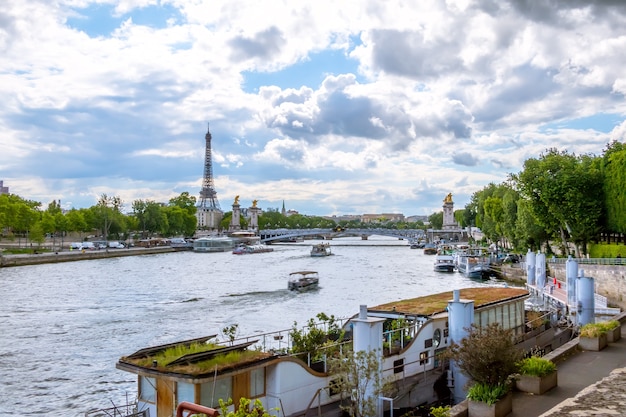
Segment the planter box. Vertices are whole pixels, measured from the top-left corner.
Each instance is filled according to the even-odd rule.
[[[584,337],[579,337],[579,347],[584,350],[595,351],[599,351],[603,349],[603,348],[607,346],[607,336],[605,332],[599,336],[594,338]]]
[[[616,342],[621,339],[621,326],[619,326],[614,329],[608,331],[607,334],[607,341],[608,343],[612,343]]]
[[[488,405],[483,402],[468,400],[468,417],[504,417],[512,412],[512,394],[510,391],[508,394],[493,405]]]
[[[556,371],[542,377],[527,375],[520,375],[516,381],[516,388],[520,391],[540,395],[557,386],[558,381],[557,372]]]

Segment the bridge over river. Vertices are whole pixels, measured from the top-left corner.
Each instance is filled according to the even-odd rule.
[[[290,239],[303,238],[309,236],[322,236],[326,238],[335,238],[351,236],[360,236],[365,240],[372,235],[379,235],[393,237],[400,239],[405,239],[410,242],[422,238],[426,236],[424,230],[418,229],[405,229],[365,228],[327,229],[319,228],[312,229],[272,229],[260,230],[259,233],[262,242],[268,243]]]

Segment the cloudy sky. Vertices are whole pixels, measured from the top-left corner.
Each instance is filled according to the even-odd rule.
[[[44,203],[60,199],[63,207],[90,207],[102,193],[121,197],[128,209],[136,198],[166,201],[186,190],[197,197],[203,178],[205,135],[210,122],[215,186],[221,207],[228,212],[236,194],[245,208],[257,199],[260,208],[285,208],[316,215],[400,212],[408,216],[440,212],[445,195],[452,193],[456,208],[463,208],[474,192],[520,171],[525,160],[553,147],[575,153],[601,154],[608,142],[626,140],[626,2],[619,0],[426,0],[422,1],[388,0],[3,0],[0,12],[0,178],[12,193]]]

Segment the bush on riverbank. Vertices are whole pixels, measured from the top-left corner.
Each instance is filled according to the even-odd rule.
[[[598,243],[594,244],[589,244],[589,258],[616,258],[618,254],[622,257],[626,257],[626,246],[621,244],[615,244]]]

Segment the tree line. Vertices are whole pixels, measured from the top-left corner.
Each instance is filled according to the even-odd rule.
[[[522,171],[516,174],[510,174],[506,181],[499,184],[490,184],[472,195],[471,201],[463,209],[455,213],[455,217],[462,225],[479,227],[490,242],[499,242],[502,246],[520,250],[544,250],[549,254],[557,252],[578,257],[587,254],[587,244],[598,242],[602,235],[617,234],[622,235],[626,233],[626,146],[622,143],[614,141],[606,145],[601,156],[578,155],[553,148],[547,150],[538,157],[526,160]]]
[[[607,145],[600,156],[575,154],[553,148],[545,150],[539,157],[527,159],[520,173],[510,175],[500,184],[491,183],[473,194],[468,204],[462,209],[454,211],[455,218],[461,227],[479,227],[489,242],[496,242],[503,247],[520,251],[527,249],[552,251],[579,256],[586,254],[587,243],[597,242],[602,234],[626,234],[626,144],[614,141]],[[63,211],[58,202],[52,201],[44,211],[41,203],[10,194],[0,195],[0,232],[12,239],[27,238],[32,241],[43,242],[45,236],[61,236],[73,232],[84,234],[96,232],[105,237],[126,240],[134,233],[139,233],[140,237],[161,236],[181,236],[192,237],[196,231],[196,199],[185,191],[165,204],[149,200],[136,200],[131,203],[132,210],[128,215],[122,212],[123,203],[119,197],[102,195],[93,207]],[[443,210],[430,215],[427,222],[397,222],[382,218],[376,223],[363,223],[358,220],[342,220],[338,222],[326,217],[299,215],[284,216],[278,209],[269,208],[259,216],[259,229],[294,228],[333,228],[338,225],[347,228],[442,229]],[[221,230],[228,230],[233,212],[226,212],[220,225]],[[240,227],[247,228],[247,221],[242,215]]]

